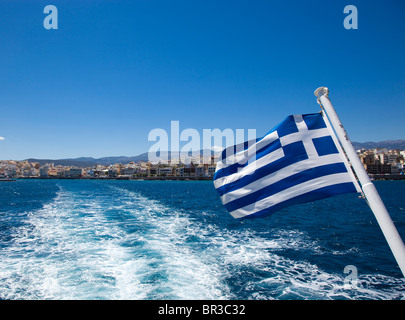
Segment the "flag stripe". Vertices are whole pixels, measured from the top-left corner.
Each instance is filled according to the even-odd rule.
[[[340,184],[323,187],[291,198],[290,199],[276,204],[271,207],[269,207],[255,213],[244,216],[233,216],[236,218],[251,218],[264,217],[270,214],[292,205],[302,204],[305,203],[322,199],[336,195],[351,192],[356,192],[352,182],[348,182],[344,183],[340,183]]]
[[[243,177],[236,181],[220,187],[216,189],[221,196],[226,193],[242,188],[262,177],[266,176],[286,167],[300,161],[308,159],[305,149],[302,142],[298,141],[284,147],[283,150],[286,156],[283,158],[270,163],[263,167],[259,168],[252,174],[243,176]]]
[[[314,165],[312,159],[308,159],[297,163],[292,164],[263,177],[256,180],[252,179],[250,183],[246,185],[242,188],[226,189],[227,193],[225,193],[220,197],[224,204],[225,204],[237,198],[245,196],[253,192],[255,192],[265,187],[278,181],[286,178],[298,172],[306,169],[312,165],[313,167],[318,166],[337,163],[341,163],[339,155],[329,155],[322,158]]]
[[[287,206],[294,204],[317,200],[337,194],[357,191],[355,178],[336,139],[333,134],[333,130],[324,119],[321,113],[315,114],[290,116],[268,133],[263,139],[258,139],[254,145],[246,143],[228,148],[228,153],[237,152],[233,155],[223,152],[221,156],[226,157],[218,162],[214,179],[214,185],[218,192],[225,207],[235,218],[263,216]],[[245,151],[239,151],[243,147]]]
[[[246,167],[249,163],[247,160],[244,164],[242,161],[235,163],[222,168],[217,170],[214,176],[214,180],[218,179],[225,176],[235,173],[242,168]],[[248,160],[249,158],[256,157],[252,160],[257,160],[271,152],[277,149],[281,148],[280,140],[278,139],[268,144],[263,148],[257,151],[256,153],[249,156],[244,159]]]
[[[222,186],[230,183],[236,181],[246,175],[252,174],[257,170],[269,164],[270,163],[280,159],[285,155],[282,149],[283,148],[279,148],[256,161],[251,163],[242,169],[237,172],[214,180],[214,187],[219,188]]]
[[[355,190],[351,179],[346,172],[321,177],[316,179],[313,179],[305,182],[291,187],[280,192],[235,210],[229,213],[235,217],[244,217],[251,214],[257,213],[263,210],[268,210],[272,207],[277,204],[294,198],[298,195],[302,195],[321,188],[338,184],[346,183],[350,182],[352,185],[352,189]]]
[[[259,139],[255,142],[245,142],[242,148],[242,144],[235,146],[229,147],[222,152],[221,157],[225,157],[218,161],[216,170],[222,169],[234,164],[239,163],[244,163],[255,155],[257,159],[257,154],[261,152],[265,152],[267,146],[277,140],[278,138],[277,132],[271,132],[261,139]]]
[[[308,169],[289,176],[283,179],[280,179],[273,183],[269,184],[266,183],[266,186],[254,192],[251,192],[247,195],[239,197],[232,201],[224,203],[227,210],[232,211],[250,204],[280,192],[301,183],[317,178],[333,174],[346,172],[345,164],[341,163],[337,163],[335,164],[330,164],[313,168]]]

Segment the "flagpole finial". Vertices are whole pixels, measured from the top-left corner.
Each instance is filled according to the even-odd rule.
[[[322,104],[320,100],[321,96],[326,96],[324,97],[328,98],[329,90],[327,87],[319,87],[314,91],[314,95],[317,97],[317,101],[320,106],[322,107]]]
[[[328,97],[329,91],[330,90],[326,87],[321,87],[317,88],[314,92],[314,95],[319,98],[323,95],[326,95],[324,96]]]

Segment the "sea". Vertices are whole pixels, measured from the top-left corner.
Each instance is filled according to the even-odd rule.
[[[367,202],[356,194],[345,194],[310,203],[288,207],[265,218],[237,220],[230,216],[222,205],[211,181],[132,181],[110,180],[58,180],[23,179],[12,182],[0,182],[0,299],[7,300],[257,300],[405,300],[405,281]],[[405,240],[405,181],[374,181],[376,186],[401,236]]]

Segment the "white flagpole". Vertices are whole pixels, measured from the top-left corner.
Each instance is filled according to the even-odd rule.
[[[405,278],[405,246],[384,204],[381,199],[379,194],[374,185],[371,181],[365,169],[352,145],[350,140],[337,114],[328,97],[329,90],[325,87],[320,87],[313,92],[318,98],[318,102],[322,105],[330,121],[351,164],[353,169],[357,176],[361,185],[363,192],[368,203],[375,216],[378,223],[403,274]]]

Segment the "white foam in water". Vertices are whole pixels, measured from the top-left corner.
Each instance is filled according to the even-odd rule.
[[[221,273],[215,266],[207,265],[185,246],[180,234],[192,223],[186,218],[172,215],[164,206],[133,193],[128,193],[125,198],[126,191],[116,189],[124,203],[119,205],[119,210],[130,212],[139,222],[149,226],[147,231],[140,234],[127,234],[113,222],[106,219],[103,213],[107,200],[102,198],[86,199],[62,190],[52,202],[40,210],[29,213],[29,218],[25,227],[18,230],[14,243],[5,253],[0,265],[0,278],[5,288],[1,293],[1,299],[216,299],[227,298],[227,290],[223,288],[220,277]],[[140,240],[143,244],[138,250],[121,245],[124,241]],[[110,204],[110,209],[115,210]]]
[[[166,295],[165,298],[186,299],[240,299],[237,292],[233,294],[228,282],[243,272],[251,271],[253,276],[246,274],[239,290],[247,292],[243,299],[396,299],[402,298],[405,287],[405,281],[383,276],[382,282],[374,281],[366,276],[360,276],[357,287],[349,289],[345,287],[345,275],[328,274],[315,265],[301,261],[294,261],[280,256],[276,254],[286,249],[300,250],[305,249],[319,254],[321,248],[317,242],[308,238],[304,233],[294,230],[277,230],[275,237],[269,239],[254,230],[248,228],[244,230],[234,230],[222,229],[213,225],[205,225],[193,219],[189,214],[176,212],[155,201],[148,199],[126,190],[120,191],[131,196],[141,208],[133,212],[141,215],[147,221],[153,225],[147,246],[165,256],[164,263],[166,272],[170,275],[164,285],[174,295]],[[201,242],[208,244],[204,250],[193,250],[193,246],[187,246],[186,239],[190,236],[197,236]],[[386,290],[377,289],[378,284],[392,281],[394,286]],[[264,274],[261,278],[255,279],[254,274]]]
[[[384,276],[360,275],[356,287],[346,288],[344,284],[344,275],[328,274],[315,265],[305,261],[295,261],[282,256],[284,250],[309,250],[316,253],[320,250],[318,243],[299,231],[275,229],[270,238],[265,230],[261,233],[248,227],[233,230],[201,222],[193,217],[193,213],[174,210],[158,202],[122,188],[112,187],[110,191],[94,195],[77,194],[61,189],[55,199],[41,209],[29,213],[27,223],[15,231],[14,244],[1,250],[0,271],[0,299],[401,299],[405,290],[404,281]],[[124,215],[122,219],[113,219],[118,215]]]
[[[144,234],[143,239],[145,242],[143,249],[147,251],[150,256],[156,256],[160,258],[157,262],[158,266],[149,270],[149,274],[145,274],[145,278],[150,277],[153,272],[160,274],[163,279],[159,282],[155,282],[153,290],[149,294],[148,298],[161,299],[224,299],[229,298],[229,291],[223,283],[223,272],[214,264],[201,258],[198,252],[193,252],[192,248],[189,248],[186,243],[186,239],[189,234],[196,233],[196,227],[188,217],[180,216],[178,212],[174,212],[156,201],[148,199],[130,191],[116,188],[121,192],[121,198],[126,196],[130,199],[127,200],[128,208],[140,221],[150,226],[148,232]]]
[[[27,225],[19,230],[14,245],[8,248],[3,257],[0,267],[0,279],[5,282],[5,289],[1,293],[1,299],[143,299],[145,295],[143,288],[134,276],[140,261],[132,261],[130,256],[126,249],[120,245],[121,239],[125,236],[118,227],[106,221],[102,214],[102,207],[96,200],[88,202],[84,199],[77,198],[62,190],[51,204],[45,205],[43,209],[30,213]],[[109,235],[105,240],[99,235]]]

